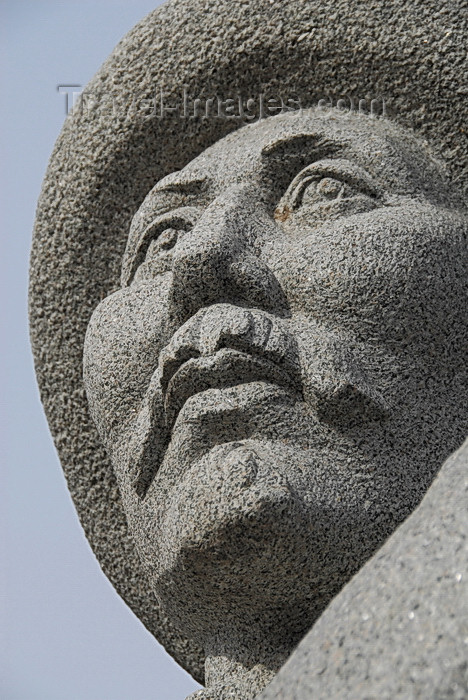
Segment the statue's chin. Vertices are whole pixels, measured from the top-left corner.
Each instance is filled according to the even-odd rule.
[[[173,489],[161,528],[166,543],[166,554],[179,557],[185,551],[189,557],[192,550],[196,550],[199,556],[217,559],[217,567],[227,560],[233,562],[256,560],[265,556],[275,544],[275,523],[281,532],[292,523],[299,523],[302,519],[303,506],[292,490],[284,474],[271,463],[265,464],[254,441],[245,440],[218,446],[212,449],[186,472],[179,484]]]
[[[162,524],[165,549],[160,562],[155,590],[167,613],[178,618],[179,626],[192,633],[202,617],[204,629],[215,629],[220,619],[228,619],[233,609],[242,610],[245,620],[251,615],[257,620],[266,611],[273,611],[278,621],[283,617],[290,624],[308,627],[316,616],[316,608],[324,605],[343,584],[350,574],[333,563],[329,547],[322,547],[323,537],[301,498],[291,488],[283,473],[264,460],[265,452],[250,440],[217,447],[191,468],[174,493]]]

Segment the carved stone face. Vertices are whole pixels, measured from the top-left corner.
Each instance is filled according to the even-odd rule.
[[[431,155],[410,136],[383,120],[309,112],[272,118],[236,131],[154,186],[134,218],[122,267],[122,287],[99,305],[90,321],[85,348],[85,380],[92,413],[113,461],[132,533],[162,606],[186,632],[205,642],[232,619],[295,638],[307,629],[320,610],[418,503],[444,458],[463,438],[458,378],[466,333],[459,298],[466,294],[465,249],[468,225]]]

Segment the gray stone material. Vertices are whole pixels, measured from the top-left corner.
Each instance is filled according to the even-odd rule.
[[[464,700],[468,695],[468,440],[444,465],[420,506],[334,600],[267,689],[258,700],[300,700],[304,698],[360,700],[377,698],[381,700]]]
[[[385,119],[316,110],[271,117],[226,136],[186,166],[155,184],[133,219],[122,264],[122,287],[99,304],[88,326],[84,351],[84,379],[91,412],[114,466],[130,528],[150,583],[166,616],[206,651],[207,697],[252,699],[269,681],[332,598],[418,504],[439,469],[441,457],[459,444],[468,430],[466,361],[468,281],[466,277],[468,218],[462,202],[425,146]]]
[[[417,504],[443,460],[466,435],[466,318],[466,212],[456,192],[467,187],[466,101],[461,98],[466,80],[467,3],[371,2],[302,2],[174,0],[151,14],[124,38],[87,88],[88,96],[68,119],[52,155],[38,207],[31,262],[30,311],[32,341],[41,396],[80,519],[104,571],[141,620],[175,658],[201,681],[207,655],[207,697],[250,697],[269,680],[330,599]],[[175,112],[160,118],[142,111],[143,100],[163,93],[166,105],[180,104],[184,85],[192,97],[252,98],[280,96],[310,108],[326,97],[383,98],[391,120],[418,133],[419,139],[382,119],[330,111],[278,116],[248,127],[207,150],[249,119],[220,117],[185,119]],[[192,181],[184,210],[162,231],[152,219],[155,183],[181,169]],[[94,420],[90,416],[82,372],[84,338],[92,313],[85,373]],[[225,613],[229,636],[217,629],[214,611]],[[200,421],[200,388],[213,409]],[[322,166],[295,182],[300,170],[312,165],[318,155]],[[209,175],[211,191],[192,182],[195,174]],[[283,138],[293,142],[293,159],[284,159]],[[249,614],[261,605],[261,615],[248,629]],[[257,150],[261,143],[270,164],[264,169]],[[315,147],[321,152],[302,163],[301,157]],[[239,375],[251,390],[238,388]],[[152,295],[151,277],[160,280]],[[186,577],[191,566],[200,576]]]

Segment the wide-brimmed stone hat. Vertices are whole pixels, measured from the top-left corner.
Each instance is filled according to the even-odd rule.
[[[451,177],[460,189],[467,189],[468,175],[466,37],[468,33],[468,3],[461,0],[445,4],[431,0],[369,0],[171,0],[147,16],[121,41],[87,87],[81,102],[67,119],[52,154],[39,201],[31,259],[30,306],[31,336],[42,400],[78,514],[87,537],[106,575],[134,612],[174,658],[198,680],[203,681],[203,652],[183,635],[161,613],[145,577],[128,530],[114,474],[89,414],[82,379],[83,338],[91,315],[98,302],[119,286],[120,265],[131,218],[150,189],[163,175],[180,168],[223,135],[253,119],[275,113],[280,105],[309,107],[315,105],[382,113],[420,134],[446,162]]]

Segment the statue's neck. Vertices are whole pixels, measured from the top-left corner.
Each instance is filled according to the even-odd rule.
[[[231,629],[227,631],[226,635],[218,635],[206,645],[206,656],[205,667],[206,689],[192,696],[198,700],[253,700],[270,682],[285,662],[295,647],[297,640],[293,639],[286,643],[272,645],[272,640],[254,629],[240,631]]]
[[[258,660],[250,663],[243,661],[237,661],[220,653],[219,655],[207,657],[205,667],[207,688],[220,688],[220,700],[223,696],[222,688],[230,691],[229,697],[250,700],[256,697],[272,680],[285,661],[289,654],[280,657]]]

